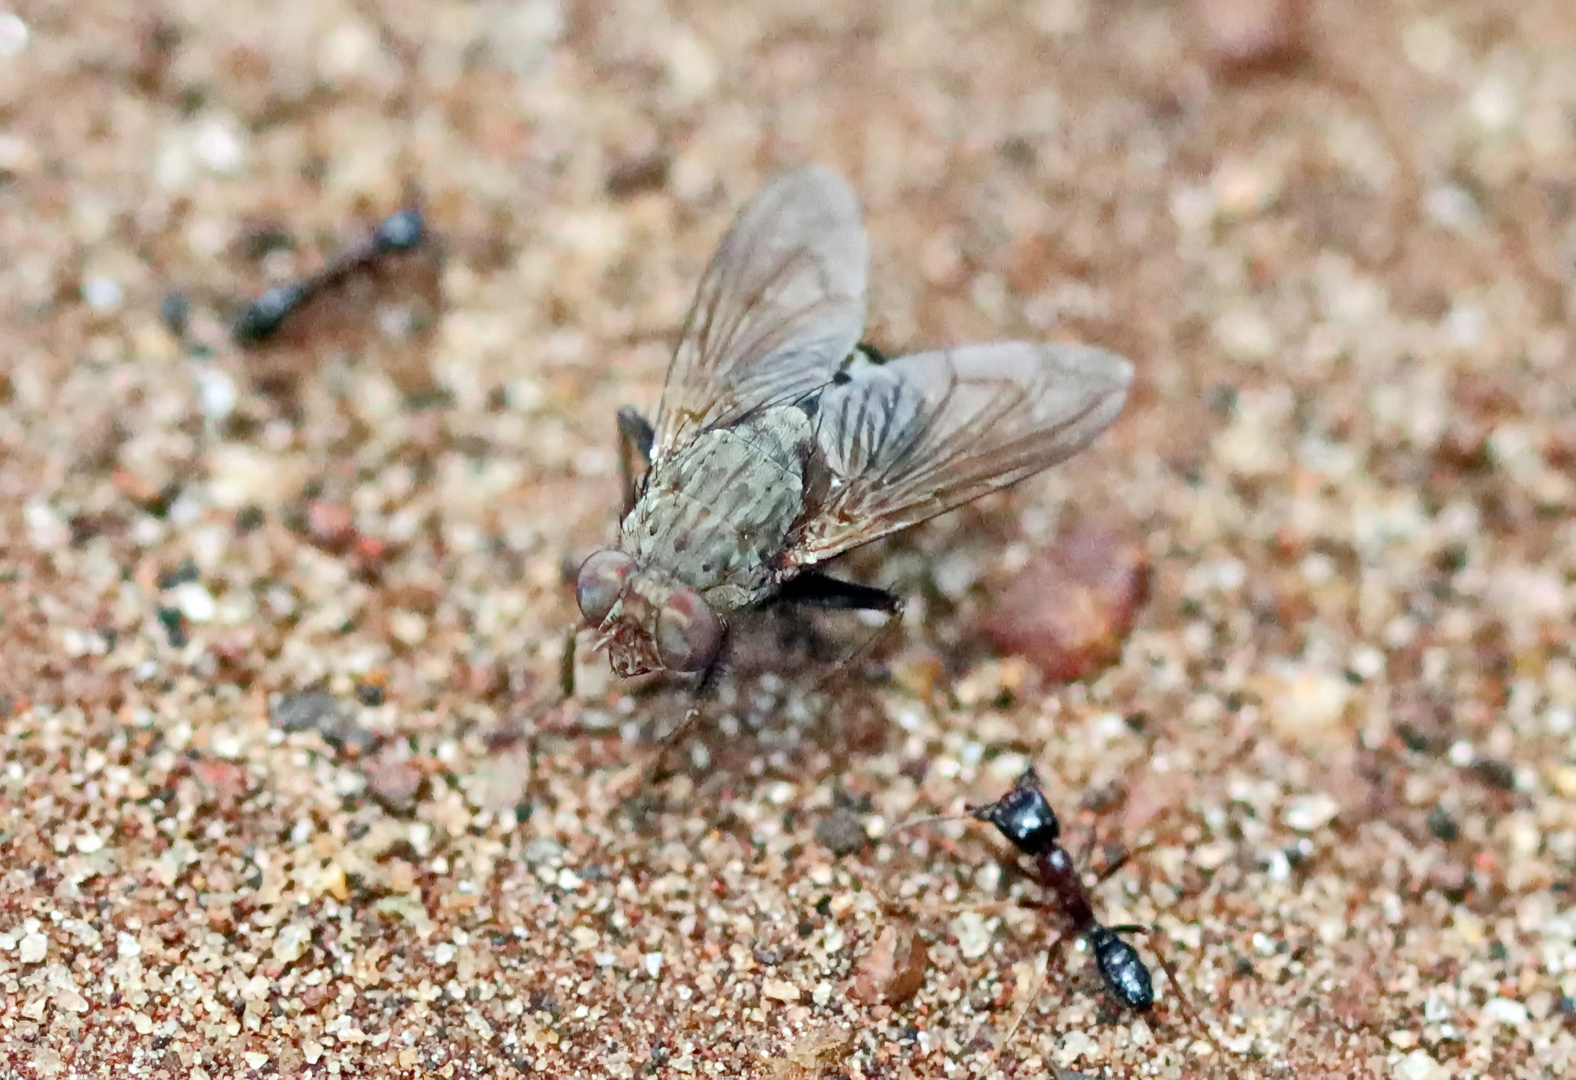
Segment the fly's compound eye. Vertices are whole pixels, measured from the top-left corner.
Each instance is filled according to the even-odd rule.
[[[722,624],[715,614],[695,591],[685,588],[674,590],[660,609],[656,629],[656,641],[659,657],[666,669],[690,673],[703,670],[715,659],[722,642]]]
[[[597,626],[604,621],[622,594],[628,578],[634,569],[634,560],[623,552],[612,549],[604,549],[593,553],[581,565],[576,581],[577,600],[582,614],[590,625]]]

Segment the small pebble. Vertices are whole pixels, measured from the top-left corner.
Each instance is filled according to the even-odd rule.
[[[883,929],[869,951],[858,964],[850,994],[855,1000],[867,1005],[876,1004],[898,1005],[906,1001],[919,991],[924,982],[928,963],[928,950],[923,940],[913,927],[905,925],[889,925]]]
[[[1098,1055],[1098,1043],[1088,1034],[1081,1030],[1074,1030],[1067,1033],[1062,1039],[1055,1054],[1058,1065],[1067,1066],[1087,1056],[1092,1057]]]
[[[1148,563],[1141,549],[1130,537],[1105,529],[1080,525],[1058,537],[1054,545],[1036,557],[1008,583],[998,588],[983,617],[983,629],[998,648],[1025,658],[1049,678],[1068,681],[1082,679],[1117,659],[1148,590]]]
[[[769,999],[789,1003],[798,1001],[801,995],[799,988],[792,983],[785,980],[775,979],[767,979],[762,982],[761,997]]]
[[[382,751],[365,762],[363,772],[366,778],[368,794],[389,812],[402,815],[411,813],[419,802],[426,784],[426,772],[401,748],[391,742]]]
[[[163,297],[160,307],[160,319],[168,331],[177,338],[184,337],[190,327],[191,305],[189,298],[183,293],[178,291],[171,291]]]
[[[953,921],[952,927],[963,956],[970,959],[977,959],[984,956],[989,950],[992,942],[993,931],[989,920],[979,912],[966,911],[959,914]]]
[[[349,509],[341,504],[322,500],[312,500],[307,509],[307,520],[308,532],[314,542],[330,550],[339,550],[347,547],[355,538],[356,533],[353,515]]]
[[[1486,1017],[1502,1025],[1519,1028],[1527,1024],[1531,1018],[1527,1006],[1517,1001],[1501,997],[1494,997],[1484,1003],[1483,1012]]]
[[[20,55],[27,46],[30,34],[28,25],[20,16],[8,11],[0,13],[0,58],[9,59]]]
[[[37,930],[33,929],[24,935],[17,946],[18,959],[25,964],[35,964],[44,960],[48,952],[48,938]]]
[[[84,302],[91,308],[99,312],[111,312],[119,309],[124,299],[124,294],[120,285],[112,279],[103,277],[92,277],[83,282],[81,291]]]
[[[188,639],[182,614],[178,608],[161,606],[155,610],[156,619],[164,629],[167,643],[173,648],[182,648],[188,643]]]
[[[183,581],[171,590],[171,598],[186,620],[195,623],[205,623],[211,621],[215,615],[216,605],[213,596],[199,581]]]
[[[522,855],[523,860],[527,865],[538,866],[553,864],[561,860],[564,854],[564,848],[557,840],[546,836],[539,836],[531,839],[526,845]]]
[[[1241,73],[1294,63],[1306,54],[1309,7],[1307,0],[1192,0],[1190,7],[1204,43],[1216,65],[1227,72]]]
[[[1396,1080],[1449,1080],[1451,1075],[1448,1069],[1436,1062],[1425,1050],[1417,1049],[1405,1055],[1392,1068],[1392,1077]]]
[[[670,156],[663,151],[623,159],[615,163],[609,170],[604,182],[604,190],[610,196],[617,199],[629,198],[638,194],[663,188],[668,182],[672,162]]]
[[[1430,811],[1426,820],[1426,824],[1431,834],[1437,839],[1443,842],[1450,843],[1458,839],[1460,834],[1459,826],[1451,815],[1442,806],[1436,805]]]
[[[240,129],[234,122],[225,117],[210,116],[199,122],[195,131],[193,146],[197,158],[210,170],[217,174],[230,176],[238,173],[245,165],[246,149]]]
[[[1493,788],[1504,791],[1513,791],[1516,787],[1515,770],[1507,763],[1498,759],[1486,757],[1479,757],[1473,763],[1471,767],[1475,776],[1484,783]]]
[[[370,733],[358,726],[351,710],[331,694],[319,691],[276,694],[270,705],[269,718],[272,725],[287,732],[315,731],[331,746],[343,752],[359,751],[371,741]]]
[[[852,855],[863,849],[868,842],[868,835],[861,817],[849,810],[835,810],[816,823],[815,833],[816,841],[837,856]]]
[[[1283,821],[1289,828],[1305,833],[1316,831],[1333,821],[1339,811],[1339,803],[1335,798],[1327,794],[1319,793],[1295,800],[1287,807],[1283,816]]]

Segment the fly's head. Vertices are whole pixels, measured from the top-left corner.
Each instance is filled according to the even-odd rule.
[[[607,645],[613,671],[623,678],[665,669],[688,673],[704,671],[715,661],[723,641],[722,621],[696,591],[645,572],[630,555],[614,547],[596,551],[582,564],[576,579],[577,600],[587,623],[601,631],[598,646]]]

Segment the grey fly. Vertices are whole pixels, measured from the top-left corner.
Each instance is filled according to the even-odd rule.
[[[777,176],[742,209],[706,269],[671,363],[655,425],[627,407],[618,416],[625,491],[624,516],[617,544],[589,555],[577,573],[578,607],[622,677],[664,670],[712,675],[724,650],[730,616],[776,601],[896,613],[901,601],[887,591],[834,579],[817,568],[828,559],[1036,474],[1087,446],[1121,411],[1133,373],[1127,360],[1092,346],[1010,342],[922,352],[889,360],[860,342],[866,318],[867,243],[858,200],[837,175],[811,166]],[[637,479],[634,456],[646,465]]]

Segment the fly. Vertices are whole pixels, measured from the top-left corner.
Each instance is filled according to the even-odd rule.
[[[897,613],[902,601],[888,591],[830,577],[820,565],[853,548],[914,525],[1037,473],[1083,449],[1116,418],[1126,399],[1133,367],[1118,355],[1092,346],[1011,342],[926,351],[889,360],[859,341],[865,325],[868,248],[858,200],[842,180],[822,167],[805,167],[774,178],[740,211],[703,275],[670,366],[655,425],[627,406],[617,414],[625,501],[619,539],[585,559],[575,579],[578,605],[620,677],[663,671],[700,674],[705,685],[717,671],[734,614],[774,602]]]

